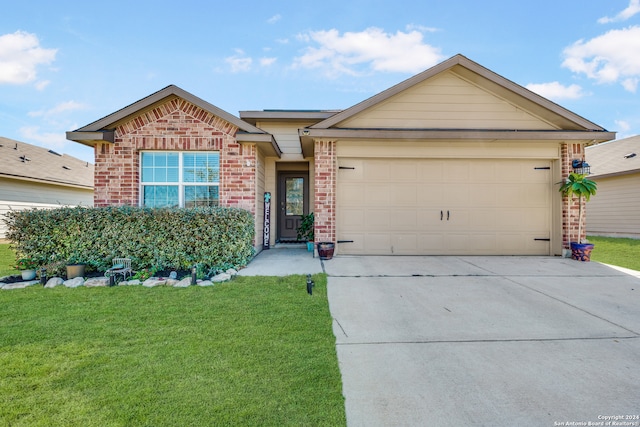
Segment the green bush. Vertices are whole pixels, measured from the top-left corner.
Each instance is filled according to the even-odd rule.
[[[110,268],[114,257],[131,257],[134,270],[145,268],[160,270],[172,268],[186,269],[195,264],[210,270],[215,270],[223,266],[243,267],[253,256],[254,221],[250,212],[235,208],[153,209],[125,206],[121,207],[91,208],[79,207],[47,210],[8,211],[5,221],[8,228],[7,236],[16,252],[21,256],[33,258],[41,265],[46,266],[49,273],[59,272],[67,262],[87,264],[88,268],[103,271]]]

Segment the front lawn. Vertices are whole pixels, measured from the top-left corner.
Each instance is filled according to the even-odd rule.
[[[314,296],[307,295],[305,276],[273,277],[236,277],[233,281],[207,288],[144,288],[139,286],[107,288],[45,289],[39,286],[16,290],[0,291],[0,425],[22,426],[45,425],[84,426],[158,426],[255,425],[336,426],[345,425],[344,401],[326,292],[326,275],[315,275]]]
[[[591,260],[640,271],[640,239],[616,238],[588,236],[588,241],[595,245],[591,255]]]

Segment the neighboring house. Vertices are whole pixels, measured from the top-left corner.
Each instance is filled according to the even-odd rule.
[[[586,160],[590,164],[591,174],[589,178],[597,182],[597,194],[587,203],[588,211],[587,234],[600,236],[640,238],[640,136],[632,137],[588,147],[586,151]]]
[[[558,183],[569,174],[572,159],[583,159],[585,145],[611,140],[616,135],[460,55],[456,56],[343,111],[300,111],[282,110],[242,111],[239,118],[173,85],[68,134],[67,138],[96,148],[95,205],[175,206],[216,205],[245,207],[256,216],[256,249],[263,248],[264,192],[272,194],[269,242],[296,240],[295,227],[302,213],[315,212],[315,242],[336,242],[336,254],[560,255],[568,244],[569,227],[578,228],[570,219]]]
[[[0,137],[0,239],[5,238],[6,226],[3,219],[7,211],[34,208],[49,208],[80,205],[93,206],[93,185],[94,165],[76,158],[65,155],[61,155],[51,150],[35,146],[22,142]]]

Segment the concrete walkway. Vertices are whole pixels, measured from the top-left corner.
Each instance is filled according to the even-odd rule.
[[[238,275],[245,276],[283,276],[297,274],[310,274],[323,273],[323,268],[322,263],[318,257],[314,258],[313,253],[306,250],[306,245],[278,245],[273,248],[261,251],[246,267],[238,272]]]

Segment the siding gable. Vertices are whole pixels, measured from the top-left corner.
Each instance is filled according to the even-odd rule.
[[[453,71],[447,70],[410,87],[384,100],[337,124],[336,128],[383,129],[480,129],[557,130],[557,127],[482,87],[467,80]]]

